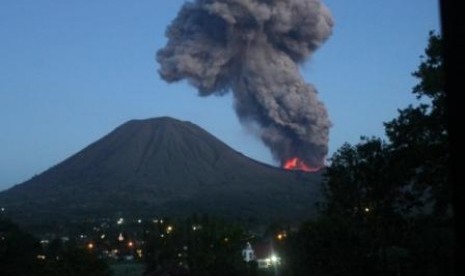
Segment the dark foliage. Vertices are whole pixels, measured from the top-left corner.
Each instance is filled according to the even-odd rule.
[[[40,275],[43,271],[41,262],[37,257],[42,251],[39,242],[31,235],[20,230],[17,225],[6,219],[0,217],[0,271],[2,275],[15,275],[19,276],[24,275]]]
[[[110,276],[111,272],[108,264],[103,261],[99,259],[94,255],[88,252],[84,249],[78,248],[68,248],[62,252],[57,256],[53,259],[47,260],[45,267],[46,275],[55,276],[67,275],[68,276]]]
[[[64,276],[107,276],[111,275],[108,265],[103,261],[85,250],[74,247],[65,247],[57,240],[51,243],[45,252],[38,241],[31,235],[20,230],[17,225],[5,219],[0,219],[0,269],[1,275],[10,276],[28,276],[32,275],[37,276]]]
[[[451,187],[449,187],[448,164],[449,156],[445,114],[445,103],[442,48],[442,38],[431,31],[427,49],[419,67],[413,74],[419,81],[412,91],[422,102],[417,106],[411,106],[399,111],[398,117],[384,124],[389,141],[385,142],[378,138],[362,138],[361,142],[353,146],[346,144],[333,155],[330,166],[327,170],[325,181],[326,202],[322,207],[321,218],[302,226],[298,233],[290,238],[289,245],[290,264],[288,275],[453,275],[454,243],[453,219],[451,209]]]
[[[212,218],[205,216],[199,219],[196,215],[180,223],[174,228],[168,220],[164,220],[164,224],[158,224],[147,229],[146,244],[144,249],[147,275],[196,275],[200,276],[217,275],[248,275],[246,263],[242,260],[241,251],[245,243],[246,236],[242,227],[226,223],[222,220]]]
[[[434,206],[434,212],[438,215],[444,215],[451,210],[451,193],[452,189],[449,185],[449,148],[446,116],[444,82],[444,71],[442,45],[442,38],[431,31],[428,45],[418,70],[412,74],[419,79],[419,83],[414,87],[413,92],[419,99],[424,99],[423,103],[417,106],[411,106],[399,111],[399,116],[390,122],[385,123],[386,133],[391,143],[394,161],[402,164],[402,181],[412,184],[412,189],[419,193],[427,193],[428,199]]]

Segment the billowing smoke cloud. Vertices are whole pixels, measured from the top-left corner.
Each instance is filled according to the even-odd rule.
[[[171,82],[187,79],[204,96],[232,91],[235,99],[235,110],[242,123],[255,122],[260,126],[259,136],[270,149],[275,159],[282,163],[289,158],[298,157],[311,166],[316,167],[322,166],[328,150],[328,135],[331,124],[324,106],[317,98],[317,92],[313,86],[305,82],[299,72],[299,65],[315,51],[331,34],[333,21],[328,9],[318,0],[198,0],[191,2],[186,2],[165,33],[169,43],[157,53],[157,60],[161,66],[159,73],[164,80]]]

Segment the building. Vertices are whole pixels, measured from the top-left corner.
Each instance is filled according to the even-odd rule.
[[[263,242],[257,243],[252,246],[248,241],[245,248],[242,251],[242,255],[245,262],[256,261],[259,269],[265,269],[277,266],[281,264],[281,259],[275,251],[271,242]]]

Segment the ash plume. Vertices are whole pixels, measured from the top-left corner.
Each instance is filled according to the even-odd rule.
[[[184,79],[197,88],[201,96],[226,93],[232,91],[235,101],[235,110],[242,123],[255,122],[260,126],[259,136],[270,149],[274,158],[282,164],[290,158],[297,157],[313,167],[321,167],[328,150],[328,135],[331,124],[324,106],[317,98],[317,91],[312,85],[305,82],[299,71],[299,66],[328,38],[332,31],[333,21],[328,9],[318,0],[197,0],[192,2],[186,2],[166,31],[167,45],[157,53],[157,60],[160,64],[159,75],[168,82],[174,82]]]

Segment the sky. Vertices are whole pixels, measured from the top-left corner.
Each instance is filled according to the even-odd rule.
[[[158,65],[155,60],[156,51],[166,44],[164,33],[167,26],[176,15],[185,0],[84,0],[78,1],[38,0],[0,0],[0,191],[25,181],[59,163],[105,135],[128,120],[168,116],[195,123],[208,131],[236,150],[251,158],[276,166],[268,149],[252,134],[240,125],[233,109],[233,101],[230,93],[225,96],[199,97],[196,90],[185,82],[167,84],[157,75]],[[335,23],[332,36],[300,69],[304,79],[315,86],[328,111],[333,126],[330,131],[329,156],[345,142],[357,143],[362,135],[384,137],[383,123],[396,117],[398,109],[417,102],[411,91],[417,80],[410,75],[418,66],[427,43],[429,30],[440,32],[438,2],[434,0],[350,0],[323,0],[332,13]]]

